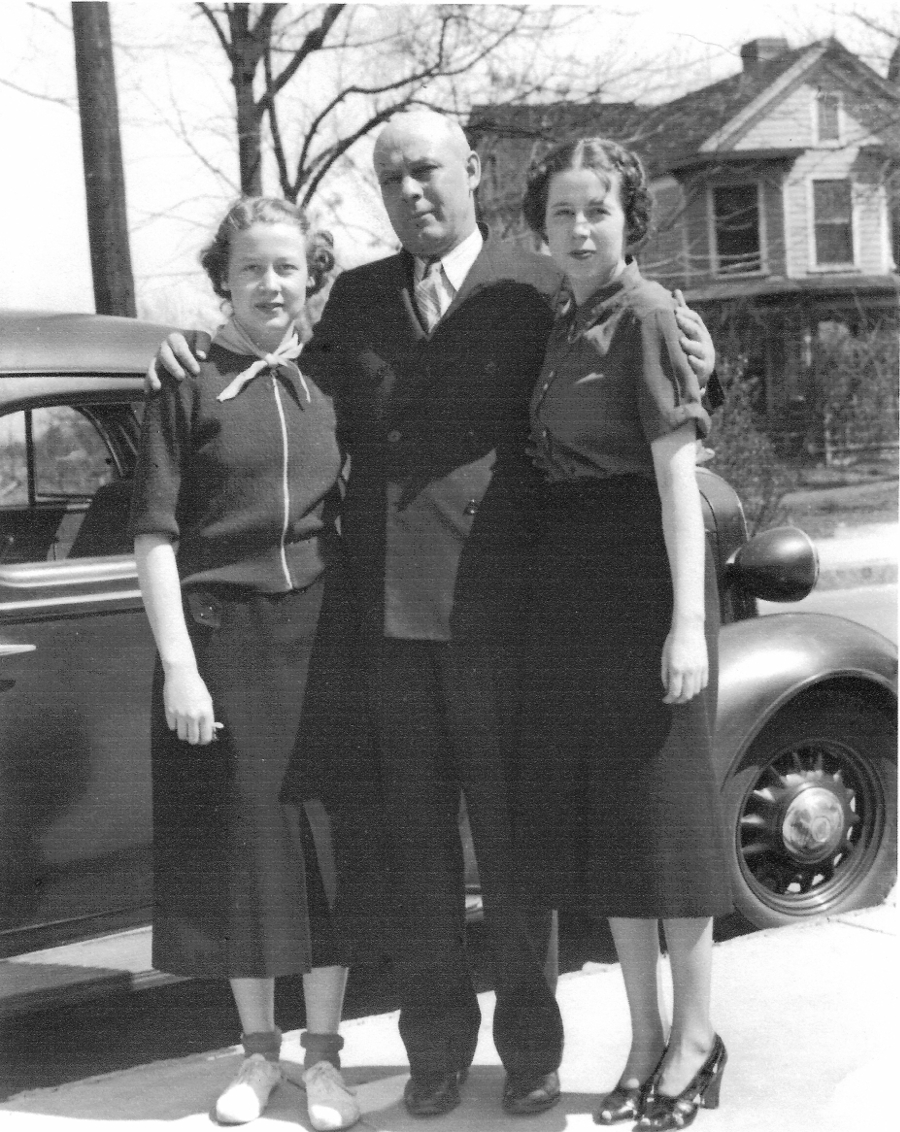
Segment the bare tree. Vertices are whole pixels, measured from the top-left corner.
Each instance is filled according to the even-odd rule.
[[[859,12],[854,13],[854,18],[867,32],[872,33],[873,44],[866,56],[867,62],[877,70],[885,74],[889,82],[900,82],[900,19],[895,12],[891,14],[886,8],[883,18],[877,19]]]
[[[334,4],[298,9],[288,4],[198,4],[228,60],[234,92],[242,192],[261,192],[265,152],[270,147],[284,197],[307,204],[329,172],[349,155],[355,145],[395,112],[413,106],[427,106],[466,116],[474,88],[512,94],[520,101],[550,89],[560,94],[560,64],[546,49],[548,34],[580,16],[560,7],[456,4],[382,7],[359,4]],[[567,72],[566,88],[578,81]],[[589,82],[596,88],[596,65]]]

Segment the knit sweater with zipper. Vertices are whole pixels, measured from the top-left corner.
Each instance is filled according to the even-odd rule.
[[[137,467],[131,517],[132,534],[163,534],[177,541],[177,563],[183,587],[212,582],[244,586],[260,592],[276,593],[305,588],[316,580],[336,551],[337,486],[342,461],[335,435],[335,417],[331,401],[308,377],[304,385],[282,371],[268,368],[248,383],[234,399],[219,403],[216,398],[248,364],[248,358],[214,345],[198,376],[179,381],[165,380],[161,391],[146,398],[141,446]]]

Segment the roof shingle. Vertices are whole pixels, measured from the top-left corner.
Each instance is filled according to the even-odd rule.
[[[468,127],[474,143],[480,150],[491,140],[503,141],[504,165],[513,164],[521,173],[532,159],[569,134],[594,134],[612,138],[635,150],[645,162],[652,177],[660,175],[686,157],[696,152],[705,140],[728,123],[792,67],[806,53],[821,45],[813,44],[784,53],[716,83],[659,106],[643,106],[637,103],[599,103],[575,104],[563,102],[521,106],[474,106]]]

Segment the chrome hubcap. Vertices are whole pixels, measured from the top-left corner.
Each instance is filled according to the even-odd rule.
[[[786,851],[799,860],[810,862],[823,860],[837,850],[843,839],[845,830],[854,818],[847,799],[839,796],[829,788],[807,784],[798,790],[788,802],[781,827],[782,838]]]
[[[858,859],[872,800],[864,778],[859,780],[852,752],[833,744],[812,744],[784,751],[763,768],[746,798],[740,818],[739,845],[743,866],[751,883],[773,897],[791,902],[824,895],[824,891],[843,881]]]

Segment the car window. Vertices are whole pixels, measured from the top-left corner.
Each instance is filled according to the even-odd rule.
[[[16,413],[0,417],[0,507],[28,503],[28,484],[26,454],[24,414]]]
[[[110,450],[92,422],[81,412],[69,406],[40,407],[30,412],[34,447],[34,493],[36,500],[89,500],[99,486],[109,482],[112,477],[112,460]]]
[[[126,530],[137,430],[135,405],[70,405],[63,404],[20,409],[0,417],[0,564],[59,560],[68,558],[123,553],[130,551]]]

